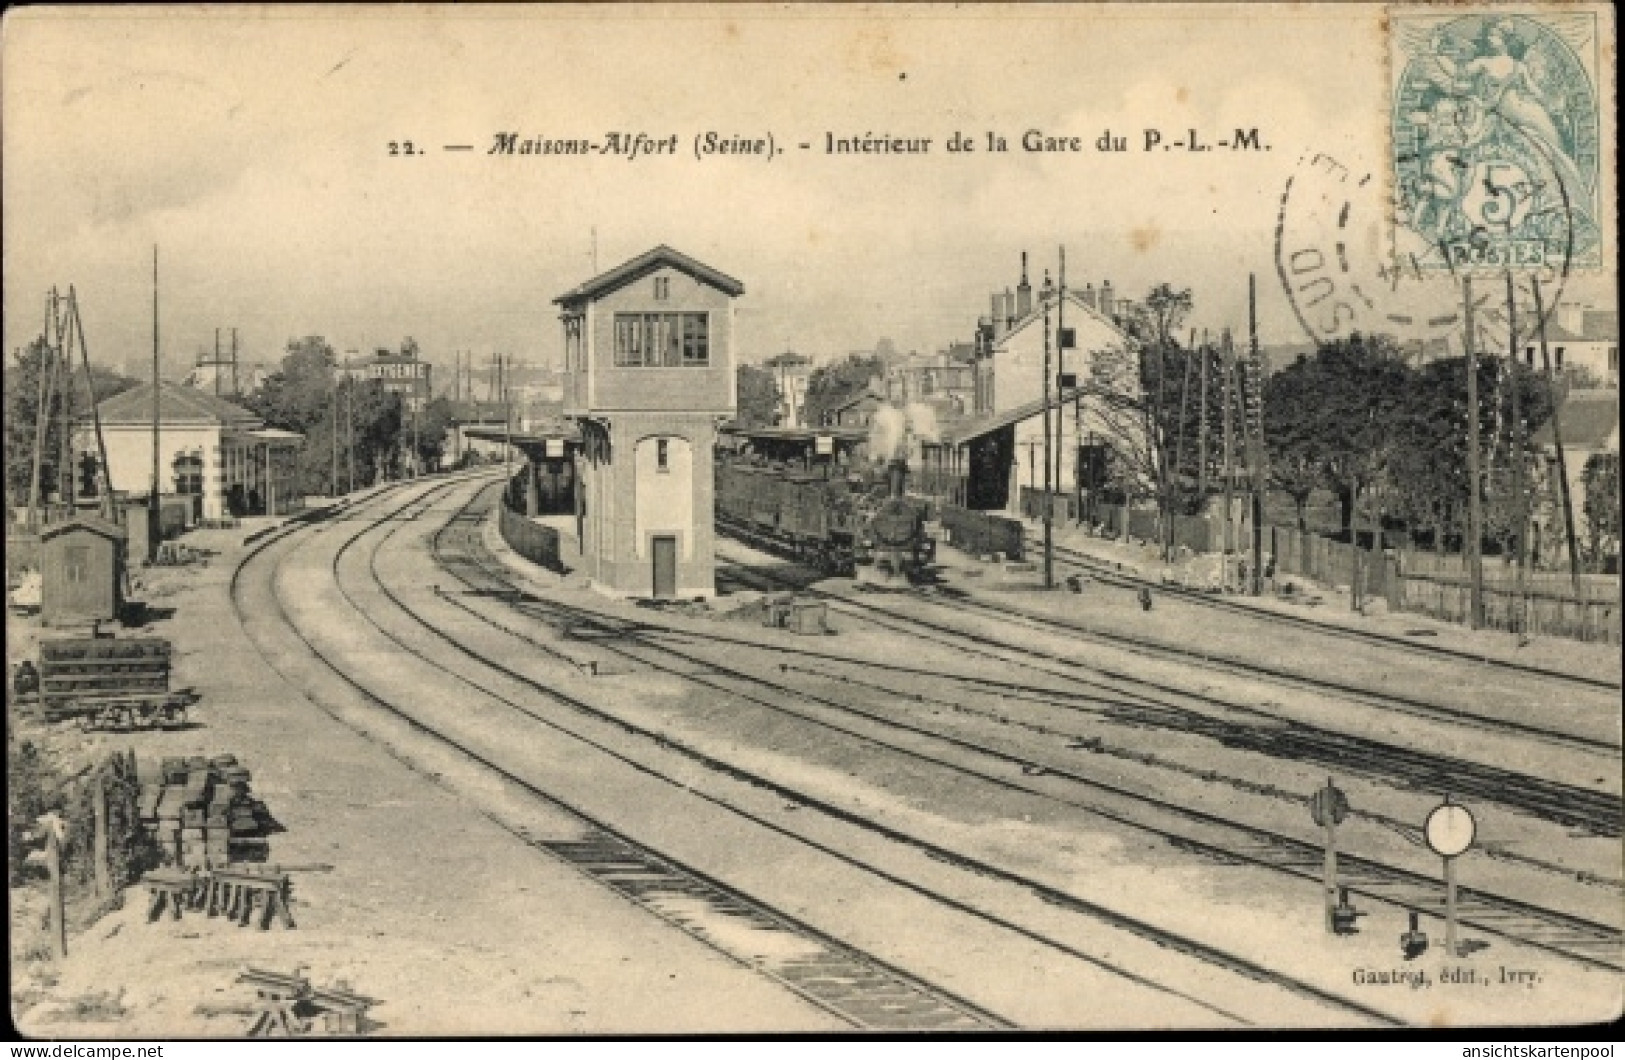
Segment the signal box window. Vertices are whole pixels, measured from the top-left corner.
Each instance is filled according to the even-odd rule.
[[[703,313],[617,313],[614,319],[614,366],[619,367],[705,367],[709,366],[708,315]]]

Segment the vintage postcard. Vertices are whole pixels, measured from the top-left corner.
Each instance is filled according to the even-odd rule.
[[[7,752],[11,1020],[25,1038],[118,1040],[1314,1030],[1514,1028],[1603,1034],[1625,997],[1622,839],[1616,12],[1607,4],[1177,4],[28,6],[3,20]]]

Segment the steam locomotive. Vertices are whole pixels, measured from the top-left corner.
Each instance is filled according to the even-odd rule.
[[[882,585],[906,585],[923,579],[934,560],[936,544],[928,503],[905,495],[907,468],[903,460],[892,460],[881,469],[851,460],[852,450],[864,436],[855,432],[816,432],[782,428],[763,428],[740,435],[738,452],[719,452],[716,474],[716,521],[719,529],[759,547],[796,558],[830,574],[854,576],[860,582]]]

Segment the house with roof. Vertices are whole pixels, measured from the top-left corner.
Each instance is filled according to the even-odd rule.
[[[1537,561],[1543,566],[1555,566],[1566,562],[1566,532],[1556,476],[1558,472],[1556,433],[1561,433],[1563,462],[1576,526],[1576,535],[1582,547],[1591,535],[1586,520],[1586,464],[1598,454],[1619,454],[1619,407],[1617,390],[1595,389],[1570,389],[1558,404],[1556,432],[1550,419],[1529,440],[1543,456],[1545,477],[1552,487],[1542,502],[1534,506],[1532,544]]]
[[[1577,377],[1583,383],[1617,389],[1619,385],[1618,310],[1600,310],[1565,302],[1554,310],[1545,330],[1547,349],[1553,370]],[[1525,363],[1530,367],[1539,369],[1544,363],[1538,338],[1531,338],[1524,346]]]
[[[575,422],[581,438],[576,464],[580,566],[595,589],[610,595],[660,598],[714,596],[714,452],[718,425],[737,409],[733,301],[745,292],[740,281],[662,244],[556,297],[565,338],[564,415]]]
[[[1048,276],[1038,290],[1029,281],[1025,254],[1017,289],[992,296],[993,314],[978,321],[971,416],[946,426],[939,445],[929,447],[926,459],[947,476],[966,480],[963,491],[968,507],[1019,511],[1021,488],[1044,489],[1047,422],[1051,486],[1068,494],[1078,487],[1077,468],[1080,448],[1114,448],[1124,453],[1145,451],[1141,419],[1131,408],[1139,393],[1131,342],[1121,322],[1133,305],[1115,296],[1110,282],[1060,291]],[[1057,432],[1060,470],[1054,474]],[[1051,379],[1045,386],[1046,345]]]
[[[208,519],[257,514],[285,514],[301,506],[303,499],[295,484],[295,458],[303,440],[300,434],[269,428],[250,410],[189,386],[163,380],[158,386],[156,407],[159,482],[153,483],[154,387],[148,382],[102,401],[96,409],[107,454],[108,481],[115,495],[150,496],[155,487],[160,495],[177,494],[194,498],[194,517]],[[77,423],[73,442],[78,461],[99,461],[99,448],[92,420]]]
[[[885,394],[876,389],[877,383],[872,379],[870,385],[854,393],[825,413],[826,426],[834,426],[867,429],[871,424],[878,409],[888,403]]]

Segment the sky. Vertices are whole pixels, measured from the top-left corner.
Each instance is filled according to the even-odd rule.
[[[395,7],[11,9],[4,20],[4,336],[8,352],[38,334],[46,291],[76,287],[92,358],[119,367],[151,364],[153,247],[158,246],[161,352],[168,372],[190,364],[220,328],[237,328],[245,360],[277,360],[289,338],[319,333],[341,352],[417,340],[426,358],[449,367],[455,350],[558,364],[563,342],[553,297],[662,242],[739,279],[739,356],[757,361],[789,347],[822,360],[891,339],[900,350],[935,350],[970,337],[992,291],[1016,284],[1023,249],[1037,284],[1065,247],[1069,285],[1107,281],[1131,298],[1162,282],[1194,290],[1193,328],[1246,327],[1247,274],[1258,274],[1260,335],[1267,344],[1304,341],[1275,272],[1274,234],[1283,188],[1307,152],[1330,153],[1354,171],[1381,172],[1386,149],[1387,48],[1379,8],[1331,4],[1272,7],[701,7],[483,8]],[[611,132],[676,140],[676,156],[490,156],[495,133],[601,141]],[[1143,151],[1145,129],[1214,141],[1255,126],[1269,150]],[[925,154],[826,154],[827,137],[931,137]],[[695,156],[695,138],[773,139],[782,153]],[[1081,139],[1081,152],[1024,152],[1027,132]],[[1126,153],[1095,150],[1106,132],[1128,138]],[[1568,294],[1601,297],[1610,285],[1578,281]],[[944,150],[956,130],[977,144],[970,154]],[[986,151],[989,130],[1006,138],[1008,153]],[[417,154],[388,152],[410,140]]]

